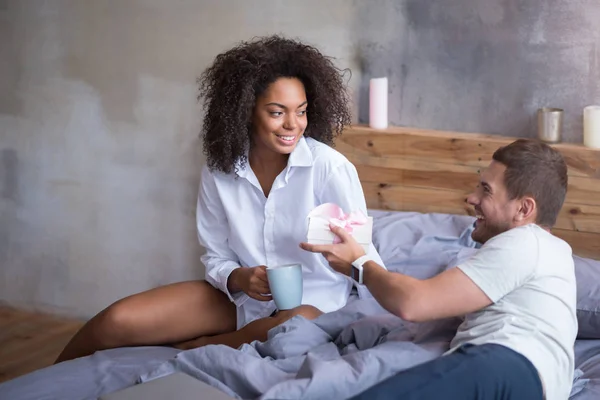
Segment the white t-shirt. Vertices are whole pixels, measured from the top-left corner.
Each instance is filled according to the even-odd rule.
[[[493,343],[505,346],[523,355],[535,366],[542,380],[548,400],[564,400],[568,398],[572,384],[574,368],[574,343],[577,331],[576,306],[576,285],[572,252],[568,244],[535,224],[511,229],[487,241],[474,256],[458,266],[494,302],[490,306],[466,316],[451,344],[451,351],[466,343],[478,344]]]
[[[237,173],[226,174],[203,168],[197,206],[197,230],[200,243],[208,250],[201,259],[206,268],[206,280],[214,286],[225,292],[238,308],[237,323],[239,328],[256,319],[269,316],[276,309],[273,301],[263,302],[252,299],[242,292],[231,295],[227,289],[227,280],[231,272],[240,266],[251,267],[262,265],[273,266],[301,262],[303,269],[303,304],[313,305],[325,313],[337,310],[346,304],[354,281],[332,270],[322,255],[305,251],[299,248],[300,243],[307,240],[308,213],[318,205],[329,202],[338,204],[346,213],[358,210],[367,213],[366,203],[356,169],[343,155],[330,147],[311,138],[302,137],[289,157],[287,166],[276,178],[268,197],[265,196],[255,174],[247,164],[240,165]],[[380,256],[371,243],[369,254],[376,262],[383,266]],[[364,285],[357,285],[359,298],[371,296]]]

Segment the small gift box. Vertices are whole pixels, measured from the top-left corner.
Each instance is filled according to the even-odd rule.
[[[346,230],[363,248],[365,252],[368,252],[372,239],[372,231],[373,221],[372,217],[365,216],[361,211],[354,211],[347,214],[337,205],[332,203],[326,203],[317,207],[310,212],[308,216],[308,225],[307,242],[313,244],[332,244],[340,242],[339,238],[330,230],[330,225],[339,226]]]

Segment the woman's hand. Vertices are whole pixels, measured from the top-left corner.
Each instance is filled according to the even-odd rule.
[[[252,298],[261,301],[268,301],[272,299],[270,292],[266,270],[266,266],[260,265],[262,266],[250,267],[241,267],[233,270],[228,279],[228,288],[231,293],[242,291]]]

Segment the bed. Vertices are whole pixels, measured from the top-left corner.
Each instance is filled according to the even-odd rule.
[[[234,398],[285,399],[328,399],[347,398],[399,371],[440,356],[446,349],[461,319],[456,318],[420,324],[408,323],[386,312],[371,299],[353,301],[342,309],[311,321],[296,317],[271,331],[266,342],[255,342],[236,350],[221,346],[210,346],[183,352],[167,347],[141,347],[109,350],[40,370],[0,385],[0,399],[94,399],[103,394],[179,371],[187,373],[223,391]],[[475,185],[480,168],[488,164],[494,149],[512,140],[504,137],[395,127],[383,131],[355,125],[336,142],[336,147],[356,165],[374,221],[373,240],[388,268],[420,278],[426,278],[455,265],[478,250],[470,236],[474,219],[464,201],[467,193]],[[556,145],[568,162],[570,179],[569,192],[554,233],[569,242],[574,250],[578,287],[578,311],[579,332],[576,344],[576,373],[570,398],[578,400],[597,399],[600,395],[600,195],[600,152],[574,145]]]

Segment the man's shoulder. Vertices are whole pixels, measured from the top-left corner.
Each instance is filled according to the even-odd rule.
[[[487,253],[495,259],[501,259],[514,265],[529,263],[536,265],[540,263],[548,266],[552,264],[561,265],[572,262],[572,249],[565,241],[553,235],[547,230],[535,224],[529,224],[524,226],[513,228],[496,236],[488,241],[482,246],[481,250],[488,249]],[[545,267],[544,270],[551,270]]]
[[[533,245],[537,246],[539,233],[536,228],[537,225],[531,224],[513,228],[512,228],[493,237],[486,242],[482,247],[482,249],[491,247],[500,248],[513,249],[525,247],[530,247]]]
[[[486,242],[482,246],[465,264],[478,266],[485,265],[491,266],[492,265],[500,266],[504,269],[511,267],[525,266],[526,265],[532,268],[536,265],[539,259],[539,243],[535,230],[528,226],[515,227],[493,237]]]
[[[565,256],[572,256],[572,250],[570,245],[562,239],[554,235],[548,230],[536,224],[528,224],[528,225],[514,229],[515,233],[514,238],[518,239],[529,238],[529,240],[535,240],[537,246],[540,252],[547,252],[557,254],[561,254]]]

